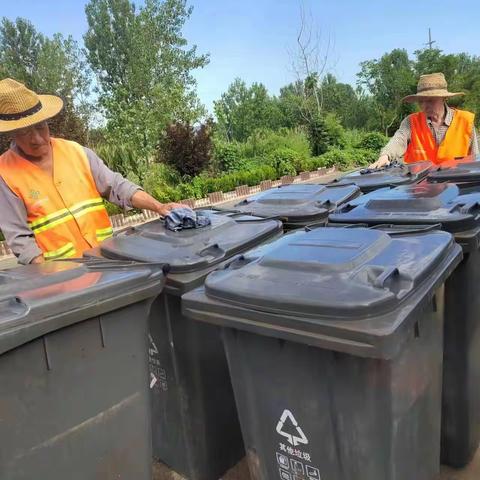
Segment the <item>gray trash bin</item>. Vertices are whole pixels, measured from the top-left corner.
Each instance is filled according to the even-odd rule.
[[[4,480],[44,480],[151,479],[150,405],[148,388],[147,321],[151,300],[163,289],[164,277],[161,268],[114,262],[93,262],[89,265],[72,262],[51,262],[0,272],[0,477]]]
[[[420,224],[440,225],[443,230],[451,232],[464,251],[464,259],[446,283],[443,398],[442,425],[442,463],[461,468],[471,460],[480,443],[480,297],[478,290],[480,279],[480,193],[462,194],[456,185],[445,183],[433,184],[424,182],[418,185],[379,190],[343,206],[329,218],[331,222],[368,224],[368,225],[391,224],[397,225]]]
[[[411,164],[403,164],[395,162],[385,167],[378,169],[365,168],[349,173],[338,179],[333,181],[332,184],[343,185],[353,184],[358,186],[363,193],[368,193],[377,189],[390,186],[397,186],[417,183],[426,177],[433,165],[429,162],[422,162]]]
[[[155,301],[152,307],[150,321],[150,355],[153,449],[154,457],[191,480],[216,480],[244,456],[244,448],[225,354],[218,329],[210,325],[203,325],[184,317],[180,308],[180,295],[201,285],[209,272],[222,266],[236,255],[282,235],[282,226],[279,221],[223,212],[202,211],[211,218],[212,225],[204,228],[173,232],[165,229],[163,221],[159,220],[136,227],[103,243],[100,250],[101,255],[111,258],[133,259],[138,261],[168,263],[170,267],[164,291]]]
[[[480,155],[475,158],[473,157],[466,157],[465,159],[447,162],[434,168],[429,172],[428,181],[432,183],[440,183],[449,182],[457,184],[462,190],[470,188],[475,188],[478,190],[480,187]]]
[[[277,187],[247,198],[236,204],[233,208],[237,211],[265,218],[278,218],[283,221],[285,229],[289,230],[303,227],[311,223],[326,223],[329,212],[338,206],[360,195],[360,189],[354,185],[337,186],[314,184],[291,184]]]
[[[273,243],[258,256],[254,252],[244,255],[226,269],[208,275],[205,286],[182,296],[182,307],[186,315],[200,321],[222,326],[225,345],[252,477],[256,479],[363,480],[432,480],[439,471],[443,306],[443,283],[461,259],[461,250],[450,234],[438,231],[395,236],[369,229],[319,228],[309,232],[294,232]]]

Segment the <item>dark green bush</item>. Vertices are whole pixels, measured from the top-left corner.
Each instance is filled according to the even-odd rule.
[[[215,163],[218,169],[228,172],[242,169],[244,166],[246,161],[242,156],[242,150],[240,145],[236,142],[227,142],[216,140],[214,144],[214,157]]]
[[[383,147],[385,146],[388,141],[388,137],[381,133],[377,132],[368,132],[370,133],[365,133],[359,142],[356,146],[358,148],[372,150],[378,154]]]
[[[234,172],[217,177],[198,176],[193,178],[191,183],[184,183],[180,184],[175,187],[167,186],[161,186],[152,193],[159,201],[166,202],[177,201],[188,198],[204,198],[210,193],[218,191],[228,192],[234,190],[236,186],[245,185],[254,186],[259,184],[262,180],[273,180],[277,178],[277,172],[273,167],[266,165],[245,171]]]
[[[266,164],[272,167],[276,170],[278,176],[289,175],[296,175],[297,171],[301,169],[301,160],[297,152],[289,148],[285,147],[275,149],[266,159]]]

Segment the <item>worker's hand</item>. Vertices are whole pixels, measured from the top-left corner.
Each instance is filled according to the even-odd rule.
[[[44,263],[45,261],[43,254],[34,258],[30,263],[33,264],[37,264]]]
[[[174,202],[170,203],[158,203],[158,205],[155,211],[162,216],[165,216],[169,214],[171,210],[175,209],[176,208],[190,208],[186,205],[178,203],[172,203]]]
[[[162,216],[168,215],[172,209],[177,208],[189,208],[188,206],[178,203],[162,203],[157,200],[143,190],[138,190],[131,196],[131,203],[133,207],[144,210],[149,210],[157,213]]]
[[[372,163],[369,167],[369,168],[376,169],[381,168],[390,164],[390,161],[388,155],[381,155],[376,162]]]

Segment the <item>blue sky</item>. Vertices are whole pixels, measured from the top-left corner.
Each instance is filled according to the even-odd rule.
[[[406,48],[410,53],[422,47],[428,39],[428,28],[432,27],[432,35],[438,47],[449,53],[465,52],[480,55],[480,5],[477,0],[459,0],[455,2],[443,0],[431,0],[391,2],[385,0],[353,1],[302,0],[306,10],[310,12],[315,25],[323,32],[323,38],[331,37],[330,71],[342,81],[354,84],[361,61],[378,57],[394,48]],[[250,83],[255,81],[264,83],[272,94],[278,94],[280,87],[294,79],[289,52],[294,48],[296,34],[299,24],[300,0],[191,0],[194,11],[184,30],[187,39],[198,46],[199,53],[210,53],[211,63],[196,75],[200,100],[211,110],[213,100],[219,98],[236,76]],[[0,0],[0,15],[13,19],[20,16],[27,18],[42,32],[49,35],[58,32],[70,34],[80,41],[87,27],[84,12],[85,0],[64,0],[60,2],[45,0]]]

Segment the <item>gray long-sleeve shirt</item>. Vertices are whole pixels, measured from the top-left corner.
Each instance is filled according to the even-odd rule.
[[[26,208],[23,202],[7,185],[0,175],[0,205],[2,206],[0,216],[0,228],[3,233],[8,244],[18,259],[19,263],[27,264],[43,253],[35,241],[34,233],[28,225]],[[131,199],[134,193],[142,188],[125,179],[120,173],[112,172],[99,157],[91,150],[84,147],[98,192],[105,199],[124,209],[132,208]]]

